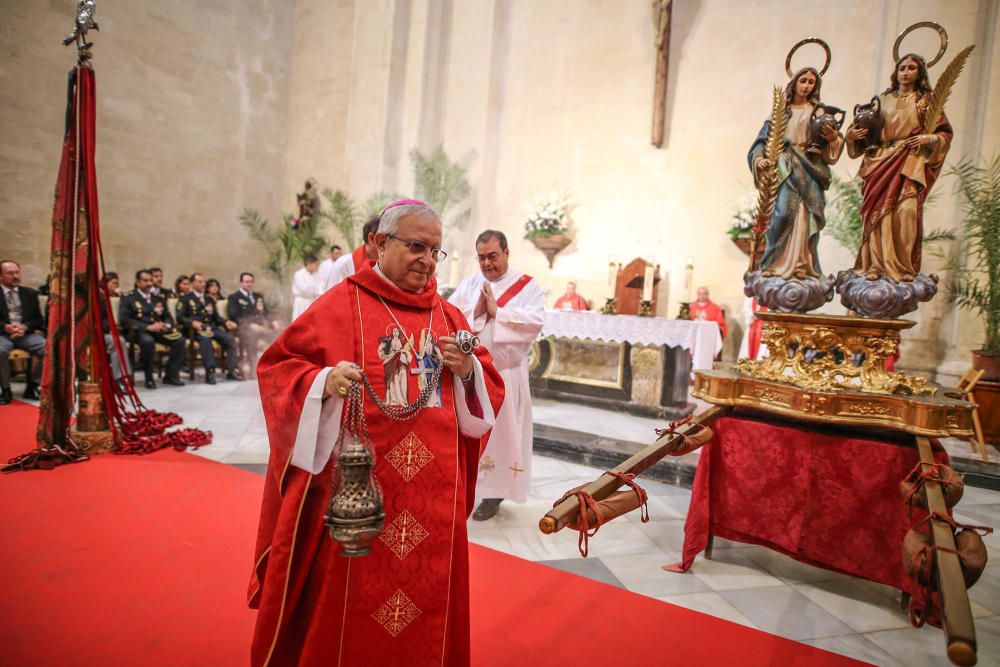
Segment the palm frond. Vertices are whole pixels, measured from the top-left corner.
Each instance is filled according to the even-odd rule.
[[[324,211],[319,214],[325,218],[338,230],[345,241],[353,249],[357,244],[359,217],[356,209],[356,205],[352,198],[343,191],[327,188],[322,191],[322,195],[330,204],[328,212]]]
[[[957,54],[942,73],[932,92],[930,103],[925,113],[924,128],[924,133],[929,134],[934,132],[943,114],[945,105],[958,78],[975,46],[970,45]]]

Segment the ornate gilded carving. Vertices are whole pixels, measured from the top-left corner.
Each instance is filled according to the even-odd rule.
[[[848,426],[872,426],[897,430],[913,434],[934,437],[968,437],[972,432],[972,404],[943,394],[932,395],[879,394],[840,390],[812,390],[805,392],[789,384],[747,376],[731,367],[706,371],[697,371],[692,395],[717,405],[740,406],[807,421]]]
[[[770,312],[756,314],[763,321],[762,340],[767,346],[770,355],[762,360],[741,360],[736,363],[739,372],[749,377],[785,383],[807,390],[844,390],[871,393],[905,395],[933,395],[938,389],[924,378],[886,370],[885,361],[897,351],[900,339],[899,330],[913,326],[913,322],[902,320],[883,320]]]

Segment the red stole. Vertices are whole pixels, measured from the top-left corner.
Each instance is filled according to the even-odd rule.
[[[468,555],[465,521],[472,506],[481,440],[460,435],[455,411],[452,374],[445,368],[441,376],[440,408],[428,407],[407,423],[388,420],[365,394],[364,410],[385,504],[385,528],[369,556],[345,560],[323,526],[323,516],[333,488],[333,460],[316,476],[289,465],[301,404],[319,370],[345,360],[361,364],[377,396],[386,401],[389,385],[408,402],[416,399],[422,362],[421,341],[430,328],[436,339],[468,326],[458,310],[438,297],[434,278],[420,295],[400,291],[366,267],[328,292],[293,323],[261,357],[258,373],[271,448],[249,604],[260,609],[252,646],[252,665],[469,664]],[[487,351],[476,351],[486,375],[494,410],[499,411],[504,388]],[[319,336],[332,323],[339,323],[337,336]]]
[[[521,292],[524,288],[532,279],[530,275],[524,274],[513,283],[497,300],[497,306],[502,308],[508,304],[515,296]]]

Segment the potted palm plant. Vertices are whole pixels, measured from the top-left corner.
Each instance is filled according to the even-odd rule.
[[[965,218],[963,222],[963,237],[967,258],[963,265],[952,266],[952,277],[947,286],[948,299],[960,308],[976,313],[983,321],[985,337],[983,347],[972,352],[974,368],[984,370],[984,379],[1000,380],[1000,154],[980,165],[968,160],[957,165],[951,172],[957,177],[957,188],[962,195]]]
[[[976,313],[983,321],[985,338],[982,348],[972,352],[973,367],[984,371],[982,378],[975,388],[975,397],[983,423],[983,429],[988,442],[1000,443],[1000,154],[982,163],[965,160],[950,171],[957,177],[957,189],[962,194],[965,217],[962,224],[966,257],[964,262],[953,261],[951,278],[947,285],[947,298],[961,309]]]

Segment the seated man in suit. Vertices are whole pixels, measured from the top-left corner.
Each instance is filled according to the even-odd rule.
[[[216,384],[215,374],[216,360],[212,343],[214,339],[225,351],[227,371],[225,379],[236,380],[243,380],[237,367],[238,357],[234,338],[228,332],[237,328],[237,324],[218,313],[215,300],[205,294],[206,281],[202,273],[195,273],[190,276],[191,291],[180,298],[177,304],[177,319],[182,325],[193,329],[200,348],[203,363],[206,370],[206,384]]]
[[[271,317],[269,310],[261,294],[253,291],[255,278],[251,272],[242,272],[240,276],[240,289],[228,297],[227,304],[227,318],[237,323],[239,335],[246,351],[251,374],[256,376],[256,367],[259,354],[258,342],[263,340],[269,344],[276,338],[280,327],[279,323]]]
[[[155,356],[155,346],[158,342],[170,350],[163,384],[185,386],[179,376],[183,364],[185,347],[183,337],[177,329],[173,318],[169,311],[166,298],[152,293],[153,283],[151,271],[143,269],[135,273],[135,290],[120,299],[118,321],[122,329],[132,331],[140,348],[140,363],[144,372],[146,389],[156,389],[153,367]]]
[[[10,380],[9,353],[15,349],[23,350],[35,357],[23,398],[37,400],[46,343],[44,335],[45,325],[36,290],[21,286],[20,264],[12,260],[2,260],[0,264],[0,283],[4,297],[0,301],[0,374],[0,404],[9,404],[12,400]]]

